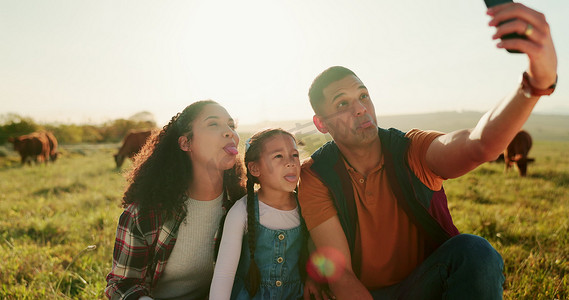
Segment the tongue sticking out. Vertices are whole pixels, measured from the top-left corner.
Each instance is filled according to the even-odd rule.
[[[238,154],[238,151],[236,147],[234,146],[228,146],[223,149],[229,154],[236,155]]]
[[[290,182],[295,182],[297,181],[297,177],[293,175],[289,175],[285,176],[285,179]]]

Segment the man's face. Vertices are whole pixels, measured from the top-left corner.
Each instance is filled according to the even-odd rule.
[[[321,104],[319,114],[314,117],[315,124],[319,131],[326,133],[330,133],[334,140],[339,144],[358,146],[368,144],[377,138],[377,121],[374,107],[367,89],[361,81],[355,75],[349,75],[341,79],[332,83],[323,89],[324,100]]]

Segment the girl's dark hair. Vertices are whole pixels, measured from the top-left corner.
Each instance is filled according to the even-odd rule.
[[[187,211],[184,202],[186,198],[186,192],[192,179],[192,162],[187,153],[181,150],[178,143],[178,138],[184,135],[191,139],[193,135],[192,125],[197,116],[201,113],[206,105],[214,104],[220,105],[212,100],[204,100],[193,103],[172,118],[168,124],[163,127],[161,131],[152,135],[136,156],[133,168],[127,176],[128,185],[124,194],[122,204],[125,208],[132,203],[137,203],[141,210],[155,210],[167,219],[173,217],[181,210]],[[242,181],[243,167],[241,163],[236,163],[232,168],[224,171],[223,182],[223,206],[227,211],[235,201],[245,194]]]
[[[248,243],[250,254],[250,264],[246,279],[245,280],[245,286],[251,297],[255,296],[259,288],[260,282],[260,273],[254,257],[256,245],[256,240],[255,233],[256,229],[255,206],[255,196],[254,185],[259,182],[257,177],[251,175],[248,167],[248,163],[258,161],[262,153],[264,143],[268,139],[276,135],[281,134],[287,135],[296,141],[295,137],[291,133],[279,128],[274,129],[268,129],[255,133],[247,142],[245,156],[245,165],[247,172],[247,181],[246,185],[247,193],[247,221]]]

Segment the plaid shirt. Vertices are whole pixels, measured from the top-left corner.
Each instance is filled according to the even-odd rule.
[[[124,211],[120,217],[117,229],[116,238],[113,255],[113,263],[111,272],[107,276],[107,286],[104,292],[109,299],[137,299],[142,296],[149,295],[151,289],[162,275],[168,259],[175,244],[179,226],[186,216],[182,209],[174,218],[165,221],[158,211],[152,210],[142,213],[137,204],[130,204]]]

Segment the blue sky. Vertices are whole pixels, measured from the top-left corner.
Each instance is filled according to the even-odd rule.
[[[454,110],[486,111],[515,89],[527,64],[527,57],[497,49],[491,38],[494,29],[487,26],[489,19],[483,1],[447,0],[423,1],[274,0],[252,1],[84,1],[12,1],[0,0],[0,114],[13,113],[31,117],[41,122],[97,123],[118,118],[125,118],[144,110],[153,112],[160,126],[193,101],[210,98],[222,103],[241,124],[268,120],[310,119],[313,114],[306,96],[309,85],[315,76],[330,65],[343,65],[354,70],[368,87],[379,115],[387,115]],[[569,114],[569,89],[567,85],[569,42],[569,1],[549,0],[521,2],[546,14],[551,27],[559,58],[559,83],[556,93],[539,101],[535,112]]]

